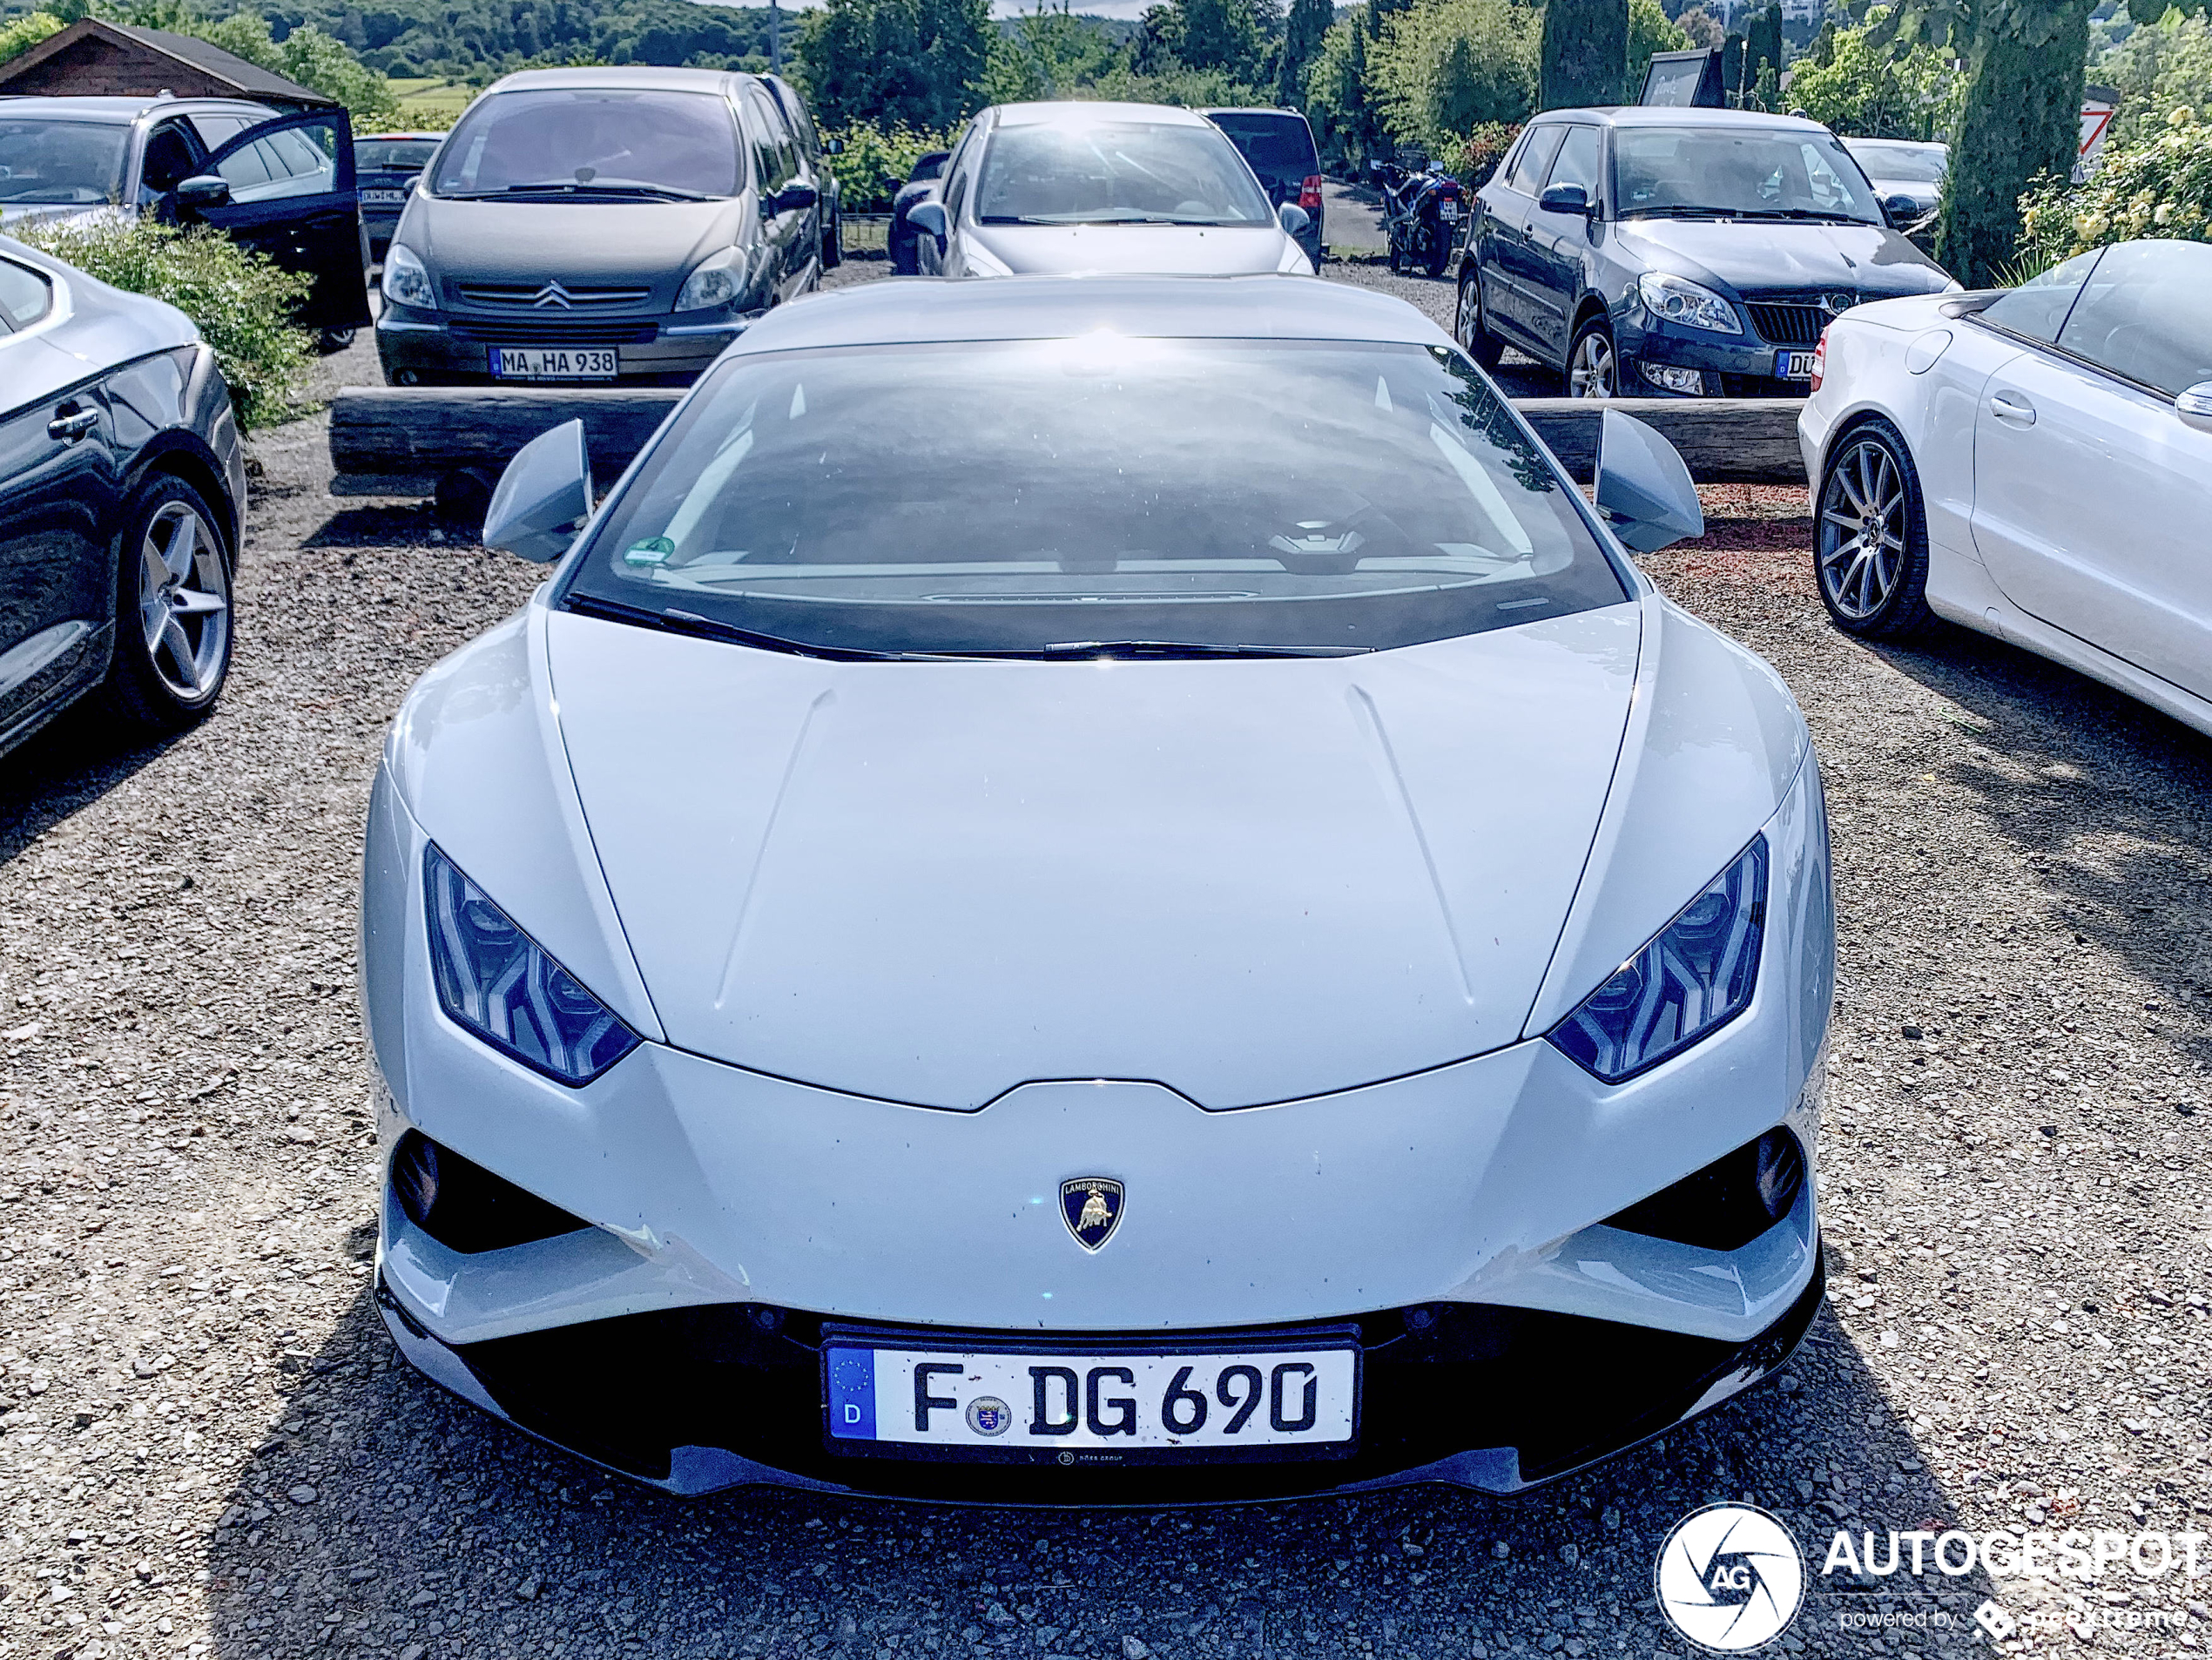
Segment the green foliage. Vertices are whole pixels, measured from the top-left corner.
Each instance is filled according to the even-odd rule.
[[[2089,79],[2121,93],[2107,142],[2111,145],[2129,145],[2162,132],[2167,115],[2182,107],[2200,113],[2212,110],[2212,24],[2201,10],[2193,15],[2173,7],[2156,21],[2136,27],[2120,43],[2091,61]]]
[[[389,123],[398,118],[399,105],[382,74],[366,67],[343,42],[310,24],[291,29],[282,42],[274,41],[270,24],[253,11],[241,10],[217,19],[206,17],[175,0],[134,0],[129,4],[95,3],[94,14],[118,23],[169,30],[202,39],[253,64],[324,94],[344,106],[357,123]]]
[[[2186,108],[2175,107],[2159,131],[2108,150],[2093,179],[2078,187],[2047,175],[2033,183],[2020,200],[2022,234],[2019,260],[2009,275],[2020,279],[2074,253],[2109,243],[2144,238],[2171,238],[2212,242],[2212,130]]]
[[[1386,141],[1377,111],[1368,98],[1366,85],[1371,37],[1366,13],[1357,9],[1332,25],[1305,74],[1305,106],[1325,160],[1333,165],[1355,169],[1379,152]]]
[[[801,39],[802,73],[818,121],[837,128],[860,120],[934,130],[952,126],[981,105],[991,65],[993,41],[988,0],[831,0],[805,16]]]
[[[203,226],[183,231],[145,219],[116,214],[32,223],[14,233],[104,283],[168,301],[190,317],[214,352],[233,394],[241,428],[250,431],[302,414],[302,389],[314,352],[309,334],[285,321],[308,291],[308,279],[282,270],[261,255]]]
[[[0,22],[0,63],[4,63],[66,26],[62,19],[50,12],[40,10]]]
[[[1254,86],[1267,78],[1275,13],[1260,0],[1166,0],[1146,10],[1133,51],[1131,67],[1138,74],[1157,74],[1177,67],[1218,73],[1232,83]]]
[[[1386,15],[1366,58],[1366,93],[1389,138],[1442,155],[1458,145],[1470,130],[1483,123],[1521,122],[1534,108],[1542,15],[1506,0],[1420,0],[1408,9]]]
[[[984,96],[991,103],[1075,97],[1124,65],[1126,55],[1120,43],[1096,18],[1074,15],[1064,0],[1056,7],[1039,0],[1034,9],[1001,20],[993,41]]]
[[[1778,0],[1770,0],[1767,8],[1753,16],[1745,29],[1746,47],[1745,60],[1746,78],[1755,85],[1762,67],[1778,74],[1784,62],[1783,17]]]
[[[1710,50],[1723,46],[1726,39],[1726,32],[1722,24],[1699,4],[1685,7],[1676,17],[1676,24],[1686,37],[1686,45]]]
[[[854,122],[826,134],[843,140],[842,151],[826,159],[840,187],[841,211],[850,213],[887,213],[893,199],[922,154],[950,148],[955,134],[948,131],[929,131],[902,127],[886,128],[869,122]]]
[[[1624,97],[1633,98],[1639,95],[1654,52],[1683,50],[1692,44],[1686,30],[1669,19],[1660,0],[1630,0]]]
[[[1541,14],[1538,109],[1609,105],[1620,101],[1627,67],[1629,24],[1626,0],[1549,0]]]
[[[1291,0],[1285,20],[1278,70],[1278,102],[1289,107],[1302,104],[1306,69],[1319,52],[1323,40],[1334,21],[1334,9],[1330,0]]]
[[[1975,0],[1973,57],[1938,221],[1936,258],[1969,287],[1992,283],[2013,260],[2020,233],[2019,200],[2040,173],[2065,178],[2071,171],[2078,145],[2090,0]]]
[[[1797,63],[1788,96],[1789,103],[1838,132],[1861,137],[1932,140],[1952,131],[1966,87],[1966,76],[1952,67],[1949,55],[1922,40],[1880,39],[1891,8],[1876,6],[1861,26],[1824,29],[1806,57]]]
[[[1477,125],[1460,144],[1443,152],[1441,158],[1450,172],[1477,188],[1487,181],[1521,131],[1521,124],[1511,122],[1491,122]]]

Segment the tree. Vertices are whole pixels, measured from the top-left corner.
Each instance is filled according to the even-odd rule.
[[[2108,149],[2121,147],[2163,131],[2168,115],[2175,109],[2188,109],[2201,116],[2212,114],[2212,25],[2202,12],[2191,15],[2175,7],[2155,22],[2141,24],[2091,64],[2090,79],[2121,91],[2121,98],[2107,142]]]
[[[1762,68],[1770,69],[1778,77],[1784,59],[1783,18],[1779,0],[1770,0],[1765,9],[1755,14],[1747,25],[1744,79],[1748,87],[1755,86]]]
[[[94,14],[132,25],[156,28],[202,39],[253,64],[324,94],[345,107],[356,123],[365,125],[397,120],[401,108],[383,75],[367,67],[342,41],[311,24],[291,29],[282,42],[273,41],[271,24],[256,12],[240,11],[214,21],[186,10],[179,0],[138,0],[129,6],[97,5]]]
[[[1370,50],[1366,77],[1367,94],[1388,136],[1439,155],[1454,146],[1478,124],[1522,121],[1533,108],[1541,23],[1537,14],[1509,0],[1420,0],[1412,9],[1386,16]]]
[[[2039,175],[2068,178],[2077,153],[2090,0],[1976,0],[1968,83],[1939,215],[1936,258],[1972,287],[1998,283],[2014,255],[2020,232],[2019,200]]]
[[[1252,84],[1263,79],[1275,15],[1261,0],[1168,0],[1146,10],[1132,63],[1139,71],[1157,73],[1177,65],[1194,70],[1217,71],[1236,82]]]
[[[1837,132],[1861,137],[1929,140],[1948,133],[1955,122],[1966,81],[1946,54],[1922,40],[1876,42],[1890,15],[1889,8],[1878,6],[1868,11],[1866,24],[1854,27],[1825,26],[1796,68],[1789,94],[1790,103]]]
[[[1660,0],[1629,0],[1627,71],[1623,84],[1623,96],[1632,99],[1640,94],[1650,58],[1656,51],[1683,50],[1692,44],[1686,30],[1669,20]]]
[[[1305,106],[1325,158],[1335,165],[1357,168],[1377,152],[1382,140],[1379,125],[1367,88],[1370,37],[1368,15],[1356,9],[1330,27],[1305,74]]]
[[[1628,10],[1626,0],[1548,0],[1542,15],[1538,109],[1609,105],[1620,99],[1627,65]]]
[[[1721,24],[1701,6],[1693,4],[1682,10],[1676,17],[1676,27],[1683,33],[1689,46],[1713,49],[1722,47],[1726,38],[1726,31]]]
[[[1307,68],[1320,50],[1323,40],[1333,22],[1334,9],[1331,0],[1291,0],[1285,23],[1278,78],[1278,101],[1286,106],[1300,105],[1305,100],[1305,84]]]
[[[60,17],[47,10],[35,10],[27,15],[0,21],[0,63],[4,63],[62,29],[65,24]]]
[[[806,13],[800,38],[801,72],[819,121],[833,127],[863,119],[886,125],[938,129],[952,126],[974,111],[990,65],[993,34],[987,0],[827,0],[824,7]]]

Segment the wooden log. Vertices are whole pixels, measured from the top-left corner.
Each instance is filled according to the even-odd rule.
[[[1669,440],[1697,482],[1802,485],[1806,482],[1796,424],[1803,402],[1793,399],[1620,399],[1608,406],[1587,399],[1515,399],[1515,405],[1571,476],[1586,482],[1593,479],[1602,409],[1608,406],[1644,422]]]

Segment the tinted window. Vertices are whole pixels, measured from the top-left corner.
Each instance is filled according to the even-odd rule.
[[[1620,602],[1623,586],[1553,468],[1474,368],[1450,348],[1392,344],[1160,340],[1088,334],[1070,340],[826,349],[725,358],[608,510],[566,590],[658,611],[671,607],[804,644],[871,650],[1041,651],[1055,643],[1118,639],[1376,649],[1479,631]]]
[[[442,148],[434,178],[435,193],[448,195],[520,193],[576,194],[594,186],[618,192],[625,187],[718,197],[735,195],[744,181],[735,123],[727,100],[709,93],[578,88],[516,91],[484,97],[471,107]]]
[[[1532,131],[1514,159],[1504,181],[1507,187],[1526,195],[1534,196],[1540,192],[1542,181],[1564,138],[1564,128],[1555,125],[1537,127]]]
[[[0,204],[98,204],[114,200],[121,189],[130,130],[121,124],[0,118]]]
[[[1878,225],[1885,222],[1870,186],[1839,141],[1824,133],[1809,134],[1802,131],[1623,126],[1615,132],[1613,155],[1616,213],[1759,219],[1832,219]]]
[[[2163,240],[2123,244],[2107,248],[2083,286],[2056,339],[2060,349],[2171,396],[2212,378],[2212,244]]]
[[[215,164],[213,171],[231,185],[232,199],[241,202],[326,193],[334,189],[336,125],[319,124],[285,129],[252,141]]]
[[[356,142],[354,152],[357,171],[418,172],[427,165],[438,147],[438,139],[418,139],[371,138]]]
[[[974,206],[982,223],[1148,222],[1225,225],[1271,223],[1273,213],[1227,138],[1212,126],[1139,123],[1085,124],[1051,122],[996,127],[982,160]]]
[[[247,128],[271,116],[252,118],[225,114],[195,114],[189,118],[204,145],[212,152]]]
[[[8,260],[0,260],[0,333],[27,327],[45,315],[51,307],[51,286],[44,274]]]
[[[1979,314],[1982,320],[2017,334],[2045,342],[2055,342],[2067,313],[2102,251],[2092,251],[2061,262],[2000,297]]]
[[[1599,177],[1602,158],[1602,139],[1600,130],[1592,125],[1571,125],[1549,171],[1547,182],[1551,185],[1568,184],[1581,186],[1588,199],[1596,200],[1599,195]]]
[[[140,165],[141,202],[169,193],[185,178],[194,174],[203,156],[184,121],[164,122],[150,134]]]
[[[780,190],[792,179],[798,169],[794,145],[785,126],[780,111],[764,91],[749,88],[745,98],[745,113],[759,176],[759,186],[765,193]]]
[[[785,117],[786,124],[799,144],[804,155],[810,159],[819,154],[819,139],[810,112],[794,90],[786,84],[779,81],[772,84],[779,107]]]
[[[1265,179],[1301,180],[1320,171],[1311,132],[1304,119],[1293,115],[1222,113],[1211,118],[1233,142],[1256,172]]]

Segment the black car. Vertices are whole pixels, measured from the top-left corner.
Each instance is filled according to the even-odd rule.
[[[934,151],[918,157],[906,182],[895,194],[887,233],[887,248],[894,275],[920,275],[918,245],[919,233],[908,216],[911,207],[934,197],[951,151]]]
[[[372,260],[382,260],[409,192],[442,141],[442,133],[395,132],[358,137],[354,146],[362,220],[368,235]]]
[[[1223,108],[1199,111],[1224,132],[1249,164],[1276,207],[1295,203],[1311,222],[1296,238],[1318,272],[1323,259],[1324,236],[1323,181],[1315,142],[1306,118],[1297,111],[1274,108]]]
[[[1828,321],[1857,303],[1956,287],[1943,270],[1890,226],[1874,189],[1840,140],[1811,120],[1717,109],[1641,107],[1550,111],[1532,123],[1480,192],[1460,270],[1455,334],[1480,363],[1493,367],[1508,344],[1564,372],[1572,396],[1803,395],[1809,388],[1814,349]]]
[[[786,127],[796,143],[800,165],[798,178],[818,191],[821,267],[825,272],[841,264],[841,186],[825,158],[841,151],[841,140],[821,138],[803,97],[786,81],[773,73],[759,78],[775,97]]]
[[[231,662],[231,588],[240,541],[245,463],[228,389],[210,351],[185,315],[164,303],[111,287],[5,237],[0,237],[0,752],[10,749],[77,700],[92,694],[132,735],[158,735],[201,716],[216,702]]]
[[[59,97],[0,99],[0,228],[118,206],[173,223],[205,222],[314,282],[293,321],[316,331],[325,350],[341,349],[370,319],[368,298],[368,243],[360,214],[349,118],[335,107],[285,115],[260,104],[235,99]]]

